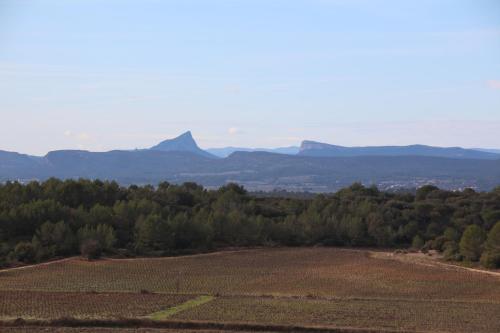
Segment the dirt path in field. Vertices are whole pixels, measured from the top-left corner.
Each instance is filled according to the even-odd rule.
[[[14,271],[18,270],[22,270],[31,268],[35,268],[60,263],[79,259],[81,257],[68,257],[70,258],[65,258],[57,260],[50,261],[37,264],[28,265],[16,267],[1,269],[0,270],[0,274],[6,272]]]
[[[191,299],[185,302],[169,308],[165,310],[160,311],[150,314],[147,318],[155,320],[164,320],[178,313],[197,307],[215,300],[215,297],[206,295],[202,295],[197,297],[198,298]]]
[[[417,264],[425,266],[443,268],[453,270],[464,270],[472,272],[484,274],[497,277],[500,277],[500,272],[479,269],[450,264],[439,261],[441,259],[439,256],[435,256],[431,257],[423,253],[417,253],[397,254],[390,252],[368,251],[370,257],[377,259],[387,259],[400,261],[400,262]]]

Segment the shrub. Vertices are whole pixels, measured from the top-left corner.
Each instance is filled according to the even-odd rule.
[[[416,235],[413,239],[412,244],[412,248],[416,250],[420,250],[425,244],[423,239],[418,235]]]
[[[500,252],[493,252],[485,251],[481,256],[480,261],[481,265],[485,267],[486,268],[490,268],[494,269],[496,268],[500,268]]]
[[[26,263],[31,263],[35,261],[36,256],[36,252],[34,247],[31,242],[21,242],[16,245],[16,246],[14,250],[14,254],[17,260]]]
[[[101,257],[102,253],[102,248],[97,240],[91,239],[90,239],[83,241],[83,242],[80,248],[80,249],[82,256],[83,256],[89,260],[98,259]]]
[[[431,242],[430,247],[432,249],[441,252],[444,250],[444,244],[450,239],[448,239],[444,236],[440,236],[436,238]]]
[[[459,252],[459,248],[458,244],[454,241],[447,241],[443,246],[443,255],[445,260],[455,261],[459,261],[463,259]]]
[[[111,252],[116,241],[116,238],[114,230],[111,226],[105,225],[98,225],[94,227],[88,225],[78,230],[78,238],[81,245],[88,241],[93,240],[98,243],[98,247],[99,247],[101,251]]]

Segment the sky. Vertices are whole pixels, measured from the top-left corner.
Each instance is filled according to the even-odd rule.
[[[0,149],[39,155],[58,149],[81,149],[100,151],[149,147],[190,130],[202,148],[230,146],[271,147],[298,145],[305,139],[349,146],[425,144],[441,146],[500,148],[500,0],[490,0],[113,0],[0,0]]]

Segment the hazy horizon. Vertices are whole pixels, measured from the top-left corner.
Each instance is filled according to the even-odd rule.
[[[297,145],[304,139],[346,146],[369,146],[421,144],[444,147],[459,146],[467,148],[500,148],[500,3],[495,0],[427,0],[421,1],[369,0],[271,0],[234,0],[120,1],[0,0],[0,116],[3,124],[0,134],[0,149],[38,155],[60,149],[83,149],[93,151],[146,148],[190,129],[201,148],[234,147],[270,148]]]
[[[191,133],[193,138],[200,148],[204,150],[231,149],[236,149],[240,148],[253,150],[251,149],[270,149],[268,150],[283,148],[291,148],[295,147],[300,148],[302,141],[315,141],[311,140],[305,139],[300,142],[286,146],[265,147],[253,146],[237,146],[225,145],[222,143],[216,146],[204,147],[200,145],[196,137],[196,133]],[[156,144],[160,143],[161,141],[175,139],[179,136],[187,132],[193,132],[189,130],[180,133],[174,137],[164,138],[152,143],[150,146],[140,147],[116,148],[112,148],[104,150],[92,150],[81,148],[66,148],[72,150],[86,150],[94,152],[105,152],[115,150],[120,150],[149,149]],[[438,146],[434,145],[433,147],[444,148],[451,148],[456,147],[468,149],[482,150],[498,150],[500,153],[500,149],[493,147],[473,147],[451,146]],[[51,151],[66,150],[65,148],[61,149],[56,149],[50,150],[45,153],[39,154],[30,154],[25,152],[1,149],[0,150],[14,152],[36,156],[43,156],[47,153]],[[380,145],[376,146],[400,146],[419,145],[422,143],[412,143],[414,144],[402,145],[394,144]],[[374,145],[360,145],[358,146],[345,146],[348,147],[374,147]],[[335,145],[337,143],[326,142],[320,142],[323,143]]]

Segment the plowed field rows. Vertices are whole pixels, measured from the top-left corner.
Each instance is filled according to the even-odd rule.
[[[4,320],[19,317],[29,319],[53,319],[65,317],[105,319],[110,318],[139,318],[156,315],[166,320],[230,323],[363,328],[373,328],[383,330],[415,330],[435,332],[500,332],[500,277],[442,265],[390,259],[383,255],[372,255],[369,251],[327,248],[282,248],[224,252],[186,257],[88,261],[76,259],[22,269],[0,271],[0,317]],[[205,294],[208,302],[195,302]]]

